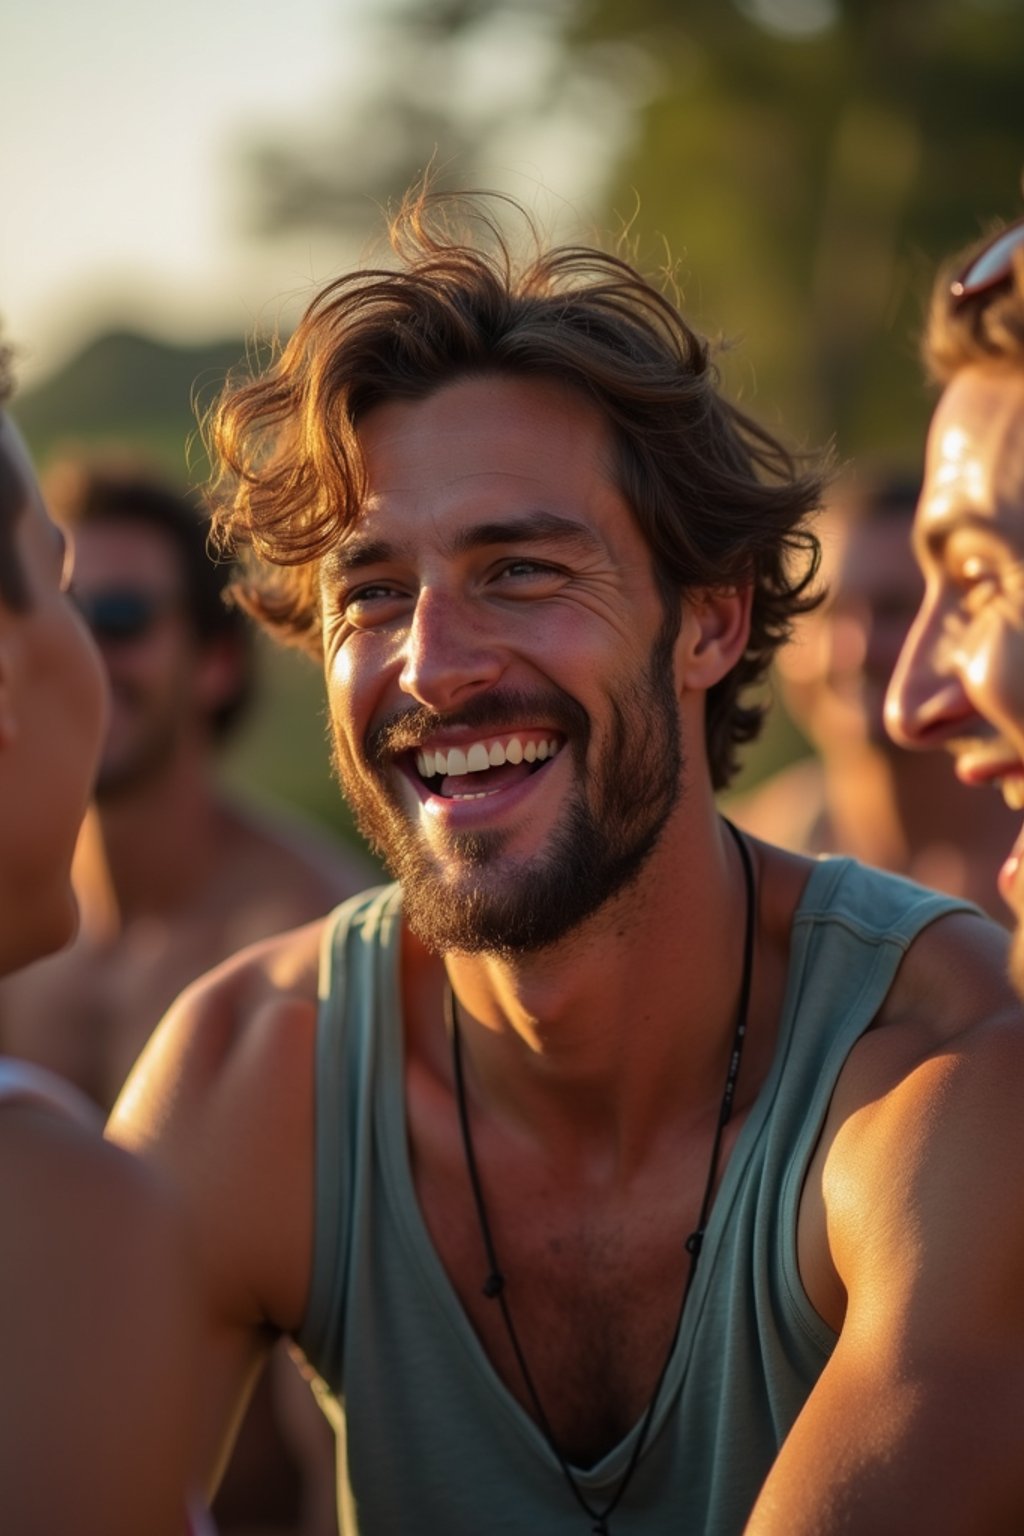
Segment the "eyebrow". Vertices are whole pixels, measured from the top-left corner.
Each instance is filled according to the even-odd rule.
[[[935,558],[940,557],[952,537],[963,530],[974,531],[985,536],[995,543],[1007,544],[1011,543],[1006,529],[997,518],[975,513],[954,506],[934,521],[929,523],[925,531],[915,533],[912,539],[913,547],[926,553]]]
[[[593,553],[604,549],[603,541],[595,531],[574,519],[543,511],[537,511],[521,517],[483,522],[459,529],[446,544],[445,553],[458,556],[491,546],[528,543],[545,545],[556,544],[578,549],[582,553]],[[401,558],[408,550],[409,545],[371,538],[361,539],[357,533],[324,557],[324,566],[332,575],[341,576],[375,565]]]

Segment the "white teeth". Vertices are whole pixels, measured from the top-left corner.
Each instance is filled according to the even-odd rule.
[[[1014,810],[1024,810],[1024,778],[1018,776],[1001,781],[1001,787],[1004,800],[1008,807]]]
[[[419,749],[415,755],[415,764],[420,775],[426,779],[436,776],[456,776],[479,772],[508,763],[514,765],[546,761],[556,755],[561,745],[556,739],[541,742],[530,741],[524,746],[519,737],[513,737],[505,744],[495,741],[489,748],[482,742],[475,742],[465,750],[455,747],[446,750]]]

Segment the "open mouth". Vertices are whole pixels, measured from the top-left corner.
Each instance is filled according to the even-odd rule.
[[[531,731],[483,738],[453,746],[420,747],[411,755],[418,777],[431,794],[453,799],[472,799],[483,798],[525,780],[558,754],[565,742],[559,734]]]

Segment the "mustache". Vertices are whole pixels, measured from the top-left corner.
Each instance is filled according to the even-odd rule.
[[[459,710],[439,712],[420,705],[396,712],[378,724],[365,738],[365,753],[368,763],[381,769],[398,755],[416,747],[425,739],[443,730],[458,727],[484,732],[494,732],[536,720],[560,730],[568,739],[577,738],[585,742],[589,734],[589,719],[583,707],[568,695],[558,690],[532,692],[497,690],[469,701]]]

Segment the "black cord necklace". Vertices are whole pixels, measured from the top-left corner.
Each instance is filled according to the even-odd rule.
[[[506,1331],[539,1425],[575,1499],[592,1522],[593,1536],[610,1536],[608,1520],[621,1501],[633,1477],[653,1419],[653,1415],[677,1341],[686,1301],[690,1292],[707,1225],[717,1173],[724,1130],[731,1116],[746,1032],[754,949],[755,887],[751,857],[744,838],[729,821],[725,822],[741,853],[746,889],[746,918],[743,969],[738,1010],[727,1073],[697,1227],[684,1242],[689,1261],[681,1302],[672,1337],[625,1471],[612,1498],[603,1509],[595,1509],[586,1498],[556,1440],[530,1372],[512,1317],[505,1291],[505,1280],[496,1254],[472,1140],[463,1074],[461,1041],[456,1000],[450,984],[446,985],[445,1002],[446,1018],[451,1038],[454,1081],[465,1159],[473,1193],[478,1222],[489,1269],[483,1288],[484,1296],[498,1302]]]

